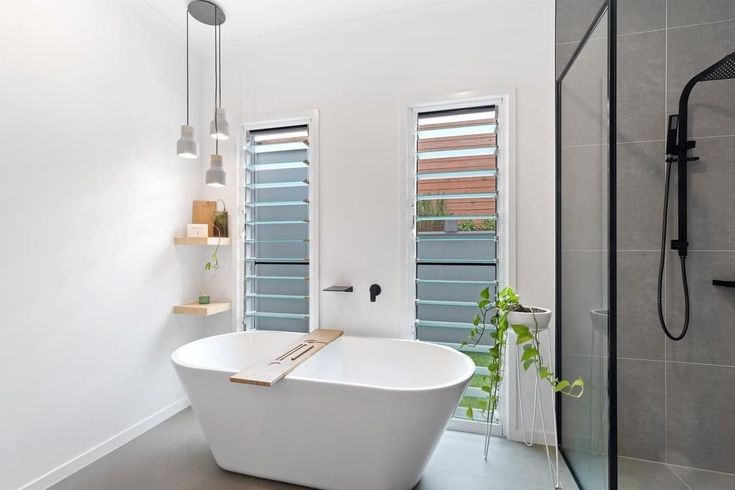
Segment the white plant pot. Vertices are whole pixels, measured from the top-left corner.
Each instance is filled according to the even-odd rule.
[[[540,332],[547,330],[550,322],[552,312],[548,309],[537,307],[531,307],[534,311],[533,313],[525,312],[517,312],[515,311],[509,312],[507,318],[510,325],[523,325],[529,328],[533,333],[537,328],[539,333]]]

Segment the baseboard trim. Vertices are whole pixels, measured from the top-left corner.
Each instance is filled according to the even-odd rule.
[[[42,490],[46,489],[120,447],[176,414],[189,406],[189,400],[185,397],[173,403],[126,429],[45,474],[21,487],[17,490]]]

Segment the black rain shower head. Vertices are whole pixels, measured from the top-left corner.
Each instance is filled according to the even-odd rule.
[[[705,70],[695,77],[700,81],[722,80],[735,78],[735,52],[733,52]]]

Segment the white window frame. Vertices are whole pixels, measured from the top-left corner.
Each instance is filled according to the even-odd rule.
[[[320,299],[319,280],[320,263],[319,258],[320,253],[319,242],[320,233],[319,218],[319,161],[319,114],[318,109],[290,116],[265,118],[257,121],[241,123],[239,132],[237,184],[236,197],[239,211],[237,217],[238,242],[235,255],[236,259],[236,331],[246,330],[246,321],[244,307],[245,283],[245,250],[241,234],[244,228],[246,191],[245,186],[247,176],[244,168],[251,157],[245,149],[247,132],[251,131],[301,125],[308,125],[309,137],[309,288],[309,332],[319,328]]]
[[[496,202],[498,218],[496,228],[498,237],[496,254],[499,262],[496,273],[499,287],[515,284],[516,274],[516,147],[516,128],[515,99],[516,89],[512,88],[499,94],[485,91],[462,92],[435,98],[404,102],[403,121],[404,172],[402,179],[404,216],[402,220],[406,238],[403,254],[405,277],[403,302],[407,315],[403,323],[404,327],[403,334],[405,338],[416,339],[415,315],[416,286],[415,281],[416,226],[415,222],[417,119],[420,112],[459,109],[494,104],[497,108],[496,118],[498,123],[497,136],[498,153],[496,163],[498,171],[498,198]],[[508,349],[505,361],[505,381],[501,387],[499,411],[501,425],[494,424],[492,430],[494,435],[503,435],[508,432],[502,427],[515,427],[516,399],[508,395],[516,392],[515,371],[509,368],[514,349]],[[485,422],[452,418],[447,428],[471,432],[485,432]]]

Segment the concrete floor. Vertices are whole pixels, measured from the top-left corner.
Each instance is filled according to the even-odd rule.
[[[221,470],[215,463],[191,410],[187,409],[50,488],[57,490],[149,490],[157,489],[198,490],[293,490],[301,487],[250,477]],[[500,438],[492,438],[489,462],[484,461],[482,455],[483,439],[482,435],[446,431],[423,477],[414,490],[547,490],[554,488],[549,475],[545,454],[541,448],[532,448]],[[565,490],[578,490],[565,466],[562,471],[562,484]]]

